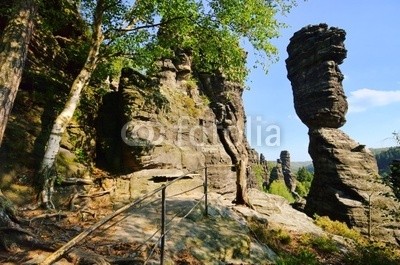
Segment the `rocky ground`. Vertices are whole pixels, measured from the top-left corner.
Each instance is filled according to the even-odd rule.
[[[232,204],[234,198],[233,194],[222,195],[211,191],[208,197],[208,215],[205,216],[203,189],[200,179],[183,180],[179,185],[172,185],[167,188],[167,231],[164,264],[274,264],[278,255],[261,239],[260,230],[284,231],[293,237],[297,237],[306,234],[316,238],[326,233],[314,224],[313,220],[290,206],[282,197],[252,189],[248,192],[254,209]],[[160,254],[159,232],[160,228],[161,210],[160,194],[156,194],[96,230],[81,242],[71,249],[70,253],[54,264],[159,264]],[[49,246],[57,248],[85,229],[111,212],[113,203],[109,195],[90,198],[82,208],[77,207],[74,212],[63,212],[58,215],[53,213],[36,218],[43,212],[27,210],[23,212],[26,218],[31,218],[29,229],[33,233],[40,236],[41,242],[49,242]],[[12,254],[0,253],[0,264],[38,264],[50,254],[50,250],[28,250],[19,246],[12,249]],[[142,194],[162,184],[148,182],[142,189]],[[182,190],[192,190],[185,194]]]

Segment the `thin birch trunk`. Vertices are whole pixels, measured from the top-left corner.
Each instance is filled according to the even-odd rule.
[[[55,121],[52,128],[49,139],[46,146],[45,152],[40,169],[40,175],[44,178],[43,183],[43,188],[41,194],[41,203],[48,207],[54,208],[51,198],[53,190],[55,175],[54,166],[56,157],[59,151],[62,136],[65,132],[66,128],[72,117],[79,103],[81,97],[81,93],[90,80],[91,76],[97,65],[100,48],[104,37],[101,29],[102,25],[102,20],[104,9],[104,0],[98,0],[96,10],[94,16],[94,24],[91,47],[88,54],[87,59],[82,69],[72,84],[68,99],[63,110],[58,116]]]
[[[16,7],[17,11],[14,17],[9,22],[4,30],[2,38],[0,42],[0,124],[0,147],[2,142],[7,122],[16,96],[21,79],[27,55],[28,47],[31,37],[33,29],[34,19],[36,12],[36,6],[34,0],[20,0],[15,2],[14,6]]]

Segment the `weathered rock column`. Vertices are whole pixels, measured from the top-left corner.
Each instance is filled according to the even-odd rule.
[[[291,172],[290,158],[290,154],[289,151],[285,150],[282,150],[280,154],[280,158],[282,165],[282,170],[284,178],[285,183],[288,188],[291,192],[294,192],[296,187],[296,181],[294,176]]]
[[[294,34],[287,49],[289,57],[286,61],[288,77],[292,85],[296,113],[309,129],[310,142],[309,147],[309,153],[313,161],[315,173],[305,209],[307,214],[327,215],[333,219],[342,221],[366,234],[370,225],[372,229],[372,235],[378,239],[396,243],[396,235],[399,231],[399,224],[393,214],[397,211],[399,204],[391,197],[393,194],[390,188],[381,183],[375,159],[372,153],[366,148],[353,140],[339,129],[345,122],[345,116],[348,106],[342,86],[343,75],[338,68],[346,56],[346,50],[344,46],[345,31],[334,27],[329,28],[326,24],[320,24],[303,28]],[[367,211],[370,205],[372,212]],[[371,213],[371,223],[369,218]]]

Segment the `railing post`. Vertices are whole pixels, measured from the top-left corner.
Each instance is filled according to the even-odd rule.
[[[207,166],[205,166],[205,170],[204,181],[203,185],[204,185],[205,204],[205,216],[208,216],[208,170]]]
[[[163,265],[164,263],[164,257],[165,239],[165,235],[166,217],[166,187],[163,183],[162,194],[162,202],[161,221],[161,236],[160,249],[161,247],[160,253],[161,251],[160,258],[160,264]]]

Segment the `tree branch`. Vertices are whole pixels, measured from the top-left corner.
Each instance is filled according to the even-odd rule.
[[[142,29],[151,28],[161,26],[172,22],[173,21],[183,19],[187,19],[191,17],[179,16],[181,17],[177,17],[173,18],[163,21],[159,22],[160,23],[150,24],[144,25],[132,28],[127,28],[115,29],[115,31],[122,32],[127,32],[136,31]]]

